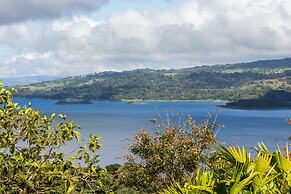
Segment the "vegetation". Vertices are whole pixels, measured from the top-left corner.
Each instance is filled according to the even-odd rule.
[[[279,193],[283,194],[291,192],[291,156],[288,151],[288,143],[284,148],[287,150],[285,155],[279,150],[271,154],[265,145],[260,143],[254,154],[243,148],[230,146],[226,147],[217,142],[215,138],[219,126],[216,121],[210,122],[209,118],[199,124],[190,117],[184,126],[178,124],[174,128],[172,122],[163,122],[156,127],[152,133],[141,130],[136,136],[133,143],[129,148],[131,155],[127,157],[127,161],[118,171],[119,177],[118,181],[121,187],[136,187],[140,192],[151,193],[178,194],[213,193],[221,194],[260,193]]]
[[[219,168],[202,172],[198,171],[197,176],[191,180],[189,180],[182,188],[178,183],[160,193],[171,194],[202,193],[232,194],[247,193],[281,193],[279,194],[291,193],[291,163],[289,154],[284,156],[279,150],[271,154],[264,144],[259,144],[256,156],[252,158],[251,153],[243,148],[235,147],[231,146],[227,147],[221,146],[221,149],[216,153],[220,160]]]
[[[220,126],[217,121],[209,116],[202,122],[195,121],[190,117],[184,122],[180,120],[176,121],[171,119],[159,122],[155,119],[151,120],[156,127],[151,131],[140,130],[130,143],[129,148],[130,153],[126,158],[125,164],[121,165],[115,164],[102,168],[98,165],[98,150],[101,146],[100,137],[92,135],[87,144],[79,149],[76,153],[66,157],[59,150],[69,142],[80,140],[80,133],[77,126],[72,122],[66,122],[66,115],[58,115],[59,123],[55,121],[55,113],[49,116],[43,115],[38,111],[29,106],[21,107],[13,101],[12,95],[17,91],[15,89],[7,90],[0,85],[0,193],[127,193],[131,194],[150,193],[180,194],[211,193],[228,193],[234,194],[247,193],[291,193],[291,157],[286,143],[286,154],[277,151],[271,154],[264,144],[260,144],[255,154],[243,148],[230,146],[226,147],[217,142],[216,135]]]
[[[176,124],[170,121],[164,121],[154,127],[154,133],[149,133],[142,129],[137,133],[129,149],[132,154],[126,157],[127,161],[121,169],[120,183],[121,183],[128,187],[134,186],[143,192],[150,193],[156,192],[169,185],[174,182],[183,183],[189,178],[195,176],[196,170],[203,166],[209,166],[210,161],[209,150],[217,144],[214,132],[217,127],[216,121],[210,122],[209,118],[205,119],[201,124],[189,117],[186,123],[184,122]]]
[[[96,99],[115,100],[131,100],[135,99],[140,100],[224,100],[231,101],[239,99],[256,98],[263,95],[270,90],[283,89],[287,91],[291,91],[291,59],[282,59],[280,60],[270,60],[226,65],[204,66],[190,68],[177,70],[154,70],[148,69],[120,72],[106,72],[82,76],[78,76],[52,81],[45,82],[18,87],[20,92],[18,96],[27,97],[35,97],[56,99],[60,100],[73,99],[79,99],[92,100]]]
[[[60,123],[53,122],[56,116],[54,113],[48,117],[35,110],[28,106],[22,108],[17,104],[13,102],[12,95],[16,89],[6,90],[0,84],[0,180],[0,193],[70,193],[74,191],[78,192],[105,193],[110,192],[110,184],[105,183],[108,175],[105,169],[100,168],[98,164],[98,156],[97,151],[101,145],[99,141],[100,137],[92,135],[87,145],[82,147],[74,156],[64,157],[64,154],[57,151],[63,146],[74,139],[79,140],[81,136],[73,122],[66,122],[66,116],[61,114],[57,116],[63,121]]]
[[[270,91],[265,94],[265,95],[260,97],[256,99],[241,99],[233,102],[225,103],[227,104],[220,106],[223,107],[231,108],[248,109],[272,109],[291,108],[291,93],[284,90],[270,90]]]

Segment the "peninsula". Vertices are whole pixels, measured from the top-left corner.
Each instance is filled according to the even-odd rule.
[[[242,99],[235,101],[227,103],[224,105],[219,106],[221,107],[239,109],[291,109],[291,93],[284,90],[271,90],[264,95],[258,98],[254,99]]]

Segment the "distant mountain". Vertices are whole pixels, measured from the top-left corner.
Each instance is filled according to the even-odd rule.
[[[0,78],[0,79],[4,85],[9,86],[16,86],[28,84],[41,82],[45,81],[56,80],[54,79],[58,79],[61,77],[53,76],[22,76],[18,77],[14,77],[4,78]]]
[[[19,95],[25,97],[35,97],[55,99],[61,100],[66,99],[83,99],[90,100],[94,99],[111,100],[224,100],[231,101],[241,99],[257,98],[272,90],[283,89],[287,91],[291,91],[291,57],[286,59],[266,60],[244,63],[209,66],[201,66],[190,68],[180,69],[162,70],[142,69],[130,71],[118,72],[105,72],[80,76],[71,77],[50,81],[25,85],[18,87],[20,92]]]

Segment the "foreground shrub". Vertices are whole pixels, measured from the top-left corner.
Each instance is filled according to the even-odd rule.
[[[206,171],[202,173],[199,172],[195,178],[189,181],[182,187],[178,184],[175,185],[160,193],[166,194],[209,193],[223,194],[256,193],[281,193],[279,194],[291,193],[291,163],[289,155],[284,156],[279,150],[271,154],[264,144],[259,144],[256,155],[253,159],[248,150],[242,149],[238,147],[236,148],[232,146],[226,147],[222,146],[217,156],[221,158],[222,165],[228,165],[227,167],[231,166],[231,170],[226,170],[223,168],[219,169],[219,173],[215,173],[215,171]]]
[[[188,120],[180,125],[176,124],[172,121],[162,121],[158,124],[154,119],[155,126],[153,134],[142,129],[138,132],[129,148],[131,154],[126,157],[127,162],[124,165],[120,170],[120,182],[126,186],[129,187],[135,186],[142,191],[149,192],[155,192],[159,191],[175,182],[182,184],[190,178],[196,176],[196,170],[199,168],[207,167],[209,163],[209,151],[216,143],[216,137],[214,133],[217,126],[216,121],[210,122],[210,118],[205,119],[202,123],[198,123],[189,116]]]
[[[65,122],[67,116],[63,115],[57,115],[63,121],[59,123],[54,122],[56,115],[53,114],[48,117],[33,109],[29,106],[22,108],[17,104],[13,102],[12,96],[16,89],[9,90],[5,89],[0,84],[0,182],[0,193],[67,193],[76,192],[107,193],[111,191],[106,170],[99,167],[97,151],[100,147],[100,137],[92,135],[87,145],[81,148],[76,155],[65,158],[63,153],[57,151],[68,142],[74,140],[79,140],[81,136],[73,122]]]

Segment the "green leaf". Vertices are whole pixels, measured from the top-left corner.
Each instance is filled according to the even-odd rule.
[[[27,184],[29,188],[33,189],[34,188],[34,184],[33,181],[29,180],[25,182],[27,183],[25,184]]]
[[[81,133],[77,131],[74,130],[73,133],[75,137],[78,141],[80,141],[81,135]]]

